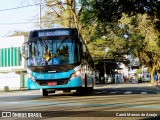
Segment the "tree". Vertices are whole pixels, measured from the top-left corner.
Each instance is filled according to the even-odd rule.
[[[47,21],[45,22],[44,22],[43,26],[46,27],[52,27],[53,24],[57,24],[67,27],[72,27],[74,26],[73,13],[71,12],[75,11],[75,0],[64,0],[66,1],[58,0],[44,0],[42,1],[46,3],[45,6],[42,6],[44,14],[41,19],[43,21]]]
[[[160,18],[160,1],[156,0],[96,0],[96,1],[93,7],[95,8],[97,12],[96,13],[97,18],[101,21],[108,21],[110,22],[117,21],[122,17],[123,13],[124,13],[130,16],[133,16],[140,13],[141,14],[147,13],[149,15],[153,17]]]
[[[51,0],[43,0],[46,4],[47,5],[43,7],[44,9],[44,14],[42,18],[42,21],[47,21],[49,22],[45,22],[44,26],[45,28],[45,26],[50,27],[54,24],[58,24],[64,27],[76,28],[80,30],[81,30],[82,27],[80,19],[81,13],[84,7],[84,5],[86,2],[81,1],[81,3],[76,0],[53,0],[55,1]]]
[[[147,65],[151,74],[152,79],[151,81],[153,84],[153,75],[155,70],[159,68],[159,62],[160,56],[158,51],[160,50],[160,42],[159,38],[160,24],[159,26],[160,20],[160,8],[160,2],[152,0],[153,1],[147,0],[143,0],[145,1],[139,0],[106,0],[108,1],[102,0],[97,0],[97,2],[93,3],[91,7],[91,9],[86,10],[84,13],[88,14],[89,12],[89,16],[93,16],[94,20],[92,19],[88,19],[87,21],[83,18],[84,22],[90,23],[94,23],[96,26],[97,31],[95,36],[106,36],[106,39],[112,44],[108,44],[110,53],[114,53],[112,55],[125,53],[126,54],[130,54],[138,57],[142,66],[142,64]]]
[[[138,14],[138,15],[130,17],[124,15],[121,20],[120,19],[121,24],[129,26],[128,27],[128,31],[130,31],[130,39],[128,40],[129,44],[129,46],[128,46],[130,49],[132,54],[138,57],[141,63],[141,65],[146,65],[148,68],[151,75],[151,83],[155,82],[153,77],[156,69],[157,70],[158,70],[160,66],[160,60],[159,62],[160,56],[160,52],[159,54],[160,46],[158,45],[159,39],[159,31],[155,28],[155,24],[154,24],[157,19],[152,19],[152,20],[149,18],[151,17],[146,14]],[[129,22],[126,22],[127,21]]]
[[[57,26],[57,24],[64,27],[77,28],[86,43],[90,49],[88,50],[91,51],[92,51],[94,48],[96,51],[97,47],[95,48],[94,43],[92,44],[93,41],[95,41],[96,25],[95,25],[94,25],[94,22],[91,22],[92,25],[88,25],[87,20],[88,19],[93,19],[93,16],[88,16],[86,12],[87,12],[87,10],[91,9],[91,5],[93,4],[94,0],[78,0],[80,1],[74,0],[53,0],[42,0],[46,3],[46,7],[44,7],[43,12],[44,10],[44,14],[41,20],[42,20],[42,26],[45,27],[49,28],[56,24]],[[105,52],[102,51],[103,47],[101,50],[104,56],[106,55]],[[47,21],[49,22],[44,22],[43,24],[43,21]],[[86,22],[83,21],[85,20]],[[96,55],[95,51],[94,52]],[[93,53],[92,55],[94,55]]]
[[[15,31],[13,34],[9,35],[9,37],[18,36],[28,36],[28,32],[19,31]]]

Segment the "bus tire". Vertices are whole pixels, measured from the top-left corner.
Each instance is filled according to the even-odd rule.
[[[44,96],[48,96],[48,91],[45,89],[42,90],[42,95]]]

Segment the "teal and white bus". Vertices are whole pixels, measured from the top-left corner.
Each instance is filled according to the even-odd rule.
[[[42,89],[42,95],[47,97],[49,93],[53,93],[57,90],[62,90],[65,92],[69,92],[72,90],[77,90],[77,92],[85,92],[92,91],[94,87],[95,80],[94,73],[94,64],[91,56],[81,36],[76,28],[56,28],[52,29],[43,29],[31,31],[29,34],[28,40],[27,42],[23,44],[22,51],[22,55],[26,58],[27,62],[27,72],[29,80],[36,83],[38,85],[39,89]]]

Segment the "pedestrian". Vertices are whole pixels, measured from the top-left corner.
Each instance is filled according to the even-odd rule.
[[[127,83],[127,79],[128,79],[126,75],[123,75],[124,82]]]
[[[158,74],[156,74],[154,75],[154,79],[155,81],[157,87],[158,85]]]

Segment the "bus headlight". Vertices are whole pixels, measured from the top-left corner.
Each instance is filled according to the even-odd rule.
[[[81,69],[72,74],[70,79],[72,79],[76,77],[81,75]]]
[[[30,78],[33,82],[37,82],[35,80],[35,77],[30,74],[27,75],[29,79]]]

